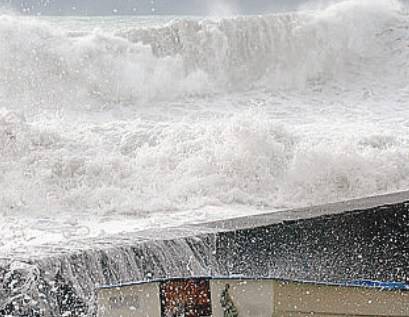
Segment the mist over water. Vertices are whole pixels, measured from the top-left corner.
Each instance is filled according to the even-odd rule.
[[[237,15],[239,12],[239,6],[236,0],[225,0],[221,1],[211,0],[212,1],[208,1],[208,15],[212,16],[216,16],[223,17]]]
[[[309,7],[297,12],[257,16],[239,16],[228,18],[117,17],[35,18],[6,14],[0,15],[0,129],[0,217],[3,223],[14,223],[15,229],[1,233],[10,238],[18,227],[36,243],[39,236],[46,240],[62,227],[75,227],[83,221],[93,222],[96,228],[116,219],[135,219],[140,227],[209,220],[218,215],[208,210],[230,210],[224,217],[269,210],[324,203],[407,189],[409,185],[409,77],[409,16],[400,2],[386,0],[370,1],[339,1],[329,6]],[[236,14],[234,3],[225,2],[225,8],[213,8],[225,15]]]

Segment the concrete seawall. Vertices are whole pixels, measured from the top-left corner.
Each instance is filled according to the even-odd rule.
[[[322,283],[333,283],[351,280],[366,280],[391,281],[409,283],[409,192],[400,193],[322,206],[280,212],[211,223],[159,230],[152,230],[100,239],[81,240],[70,246],[53,245],[41,246],[41,258],[32,255],[17,254],[0,260],[0,315],[25,316],[61,316],[68,312],[75,316],[93,316],[95,312],[95,288],[102,286],[113,286],[142,281],[180,277],[225,277],[240,276],[248,278],[269,278]]]

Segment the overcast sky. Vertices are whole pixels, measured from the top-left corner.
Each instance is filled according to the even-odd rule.
[[[301,3],[307,0],[0,0],[0,6],[10,7],[19,11],[29,12],[32,14],[57,15],[109,15],[116,14],[120,15],[133,14],[152,14],[175,15],[180,14],[184,15],[189,14],[230,14],[251,14],[264,13],[270,11],[295,8]]]

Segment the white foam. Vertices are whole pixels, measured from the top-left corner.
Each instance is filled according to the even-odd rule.
[[[0,71],[0,218],[2,222],[0,253],[8,252],[18,245],[24,246],[66,239],[63,233],[71,238],[208,220],[281,208],[330,202],[409,188],[409,144],[408,17],[395,1],[345,1],[320,10],[267,16],[239,17],[215,20],[180,19],[160,26],[135,26],[133,19],[119,29],[97,28],[99,22],[90,18],[88,29],[82,24],[80,33],[67,19],[60,25],[54,20],[0,15]]]

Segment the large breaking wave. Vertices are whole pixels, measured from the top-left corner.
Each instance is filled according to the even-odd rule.
[[[99,30],[78,32],[37,19],[7,15],[0,16],[0,193],[0,209],[12,213],[32,210],[53,213],[68,211],[108,214],[117,212],[131,214],[163,210],[192,209],[210,205],[242,204],[258,208],[269,208],[325,202],[409,188],[408,84],[409,54],[408,14],[398,1],[371,1],[342,1],[321,10],[262,16],[239,17],[215,20],[180,19],[164,26],[141,28],[129,26],[125,29],[109,32]]]
[[[0,70],[2,74],[0,85],[3,95],[7,93],[10,99],[20,99],[23,94],[33,102],[60,103],[62,98],[69,104],[94,102],[115,103],[119,101],[137,104],[145,100],[174,98],[181,95],[204,94],[220,90],[261,87],[276,88],[299,88],[318,81],[347,81],[392,74],[395,79],[405,70],[399,63],[405,62],[407,55],[399,56],[399,40],[404,41],[402,34],[406,29],[407,16],[403,16],[399,3],[392,1],[350,1],[341,2],[323,10],[298,13],[199,21],[183,19],[162,27],[129,29],[116,32],[71,32],[36,20],[2,15],[0,23],[1,56]]]

